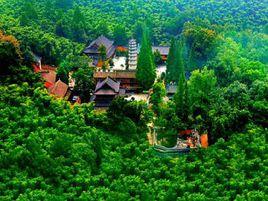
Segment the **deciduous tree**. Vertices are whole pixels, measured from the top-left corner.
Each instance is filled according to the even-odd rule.
[[[7,74],[11,73],[13,67],[14,68],[20,66],[20,62],[22,61],[22,54],[20,50],[20,45],[18,41],[14,36],[10,35],[6,35],[2,32],[0,31],[0,74]]]

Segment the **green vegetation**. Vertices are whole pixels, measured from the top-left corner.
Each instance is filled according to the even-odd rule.
[[[173,81],[174,78],[173,77],[174,70],[175,70],[177,66],[176,65],[176,42],[174,38],[173,39],[172,37],[171,42],[169,53],[167,60],[167,64],[166,77],[166,81],[169,82]]]
[[[0,128],[2,142],[1,147],[1,199],[8,200],[42,199],[49,200],[82,199],[91,200],[106,199],[113,200],[119,198],[123,200],[134,199],[149,200],[153,199],[164,200],[178,197],[182,199],[211,200],[215,198],[223,200],[267,199],[267,179],[264,174],[267,170],[267,131],[255,126],[248,126],[243,133],[236,133],[226,142],[222,139],[208,149],[195,152],[177,159],[158,158],[145,142],[145,132],[135,132],[134,127],[143,128],[142,122],[147,122],[141,119],[143,106],[134,102],[128,103],[123,100],[115,100],[106,117],[95,113],[90,105],[75,106],[71,108],[69,104],[64,101],[55,100],[47,95],[47,92],[40,88],[31,88],[26,82],[22,86],[15,85],[1,86],[1,90],[5,91],[0,100],[1,115]],[[112,130],[115,134],[104,131],[105,127]],[[104,128],[98,127],[98,120]],[[118,123],[124,117],[124,122]],[[117,125],[116,129],[110,125]],[[104,122],[111,126],[106,127]]]
[[[33,200],[63,200],[70,199],[87,200],[114,199],[127,200],[131,199],[142,200],[163,200],[179,198],[183,200],[212,200],[216,198],[220,200],[245,200],[256,199],[263,200],[267,199],[267,177],[265,177],[267,170],[267,145],[266,141],[267,131],[250,125],[244,133],[235,133],[227,143],[222,139],[207,150],[200,150],[189,155],[182,156],[177,159],[158,158],[145,142],[145,134],[139,134],[139,140],[131,140],[131,136],[125,136],[128,132],[123,131],[120,135],[129,138],[125,140],[118,135],[110,134],[86,125],[85,120],[87,115],[92,113],[91,105],[76,106],[72,109],[69,104],[63,101],[54,100],[41,88],[32,89],[26,84],[20,85],[1,86],[1,90],[6,92],[1,98],[0,106],[1,110],[1,164],[1,200]]]
[[[220,1],[182,0],[178,1],[110,0],[100,2],[99,0],[39,0],[0,0],[0,133],[0,200],[197,200],[242,200],[268,200],[268,168],[267,142],[268,130],[268,80],[267,67],[268,63],[267,10],[266,1],[254,0]],[[94,86],[92,80],[92,70],[88,67],[89,59],[80,55],[87,42],[102,34],[117,40],[117,45],[126,45],[128,37],[136,37],[142,44],[139,60],[138,77],[144,89],[152,89],[149,108],[145,102],[127,101],[122,98],[116,98],[106,112],[96,111],[91,103],[75,105],[48,95],[38,74],[34,74],[31,68],[33,60],[32,52],[42,57],[44,63],[58,66],[57,76],[63,81],[67,83],[69,72],[73,72],[73,76],[76,80],[75,93],[79,94],[86,103]],[[147,136],[148,130],[147,124],[153,124],[157,129],[158,137],[164,145],[175,146],[178,130],[197,128],[200,132],[209,134],[210,148],[194,150],[190,153],[173,158],[160,155],[148,146]],[[171,48],[167,63],[168,70],[165,80],[155,80],[155,63],[159,63],[159,53],[152,55],[151,44],[167,44],[171,42]],[[166,100],[165,83],[175,81],[178,85],[176,94],[171,102]],[[145,22],[148,28],[142,27]]]
[[[216,1],[186,0],[182,0],[171,3],[169,1],[157,0],[153,2],[141,0],[137,0],[133,2],[126,0],[106,0],[104,3],[97,0],[82,0],[78,1],[74,0],[62,1],[55,0],[47,1],[40,1],[32,0],[26,2],[22,0],[1,0],[1,11],[4,15],[2,20],[8,19],[7,24],[16,23],[24,18],[24,22],[19,24],[29,26],[33,26],[46,32],[55,33],[59,32],[59,35],[70,39],[74,39],[79,42],[80,38],[85,33],[87,37],[84,41],[91,40],[102,34],[113,36],[119,24],[126,28],[126,34],[131,35],[134,30],[138,30],[138,27],[141,22],[147,21],[154,33],[153,41],[158,42],[167,41],[170,36],[179,34],[182,30],[183,24],[187,21],[191,21],[197,18],[207,19],[214,24],[233,27],[237,30],[241,30],[250,29],[264,31],[266,30],[267,18],[266,2],[258,0],[248,1],[243,0],[231,1]],[[82,33],[77,39],[75,37],[78,30]],[[75,28],[82,27],[79,29]]]
[[[187,119],[189,111],[188,112],[189,106],[189,102],[188,88],[186,79],[183,71],[179,77],[180,78],[179,81],[176,93],[174,96],[174,100],[173,98],[176,107],[176,111],[177,115],[182,117],[186,122],[187,120]]]
[[[158,115],[160,114],[162,106],[164,102],[164,100],[163,100],[166,95],[166,91],[165,86],[163,82],[158,82],[153,85],[153,90],[150,98],[150,102],[152,105],[152,110]]]
[[[143,89],[147,90],[151,88],[156,78],[156,68],[155,64],[154,55],[152,51],[152,48],[147,27],[144,26],[143,29],[143,34],[142,39],[141,48],[138,59],[137,68],[137,74],[136,72],[137,79],[139,83]]]

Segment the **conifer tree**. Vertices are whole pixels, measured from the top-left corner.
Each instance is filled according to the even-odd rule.
[[[174,96],[174,100],[176,107],[176,112],[180,117],[183,116],[184,110],[184,103],[185,87],[185,81],[186,83],[185,75],[182,73],[181,73],[177,89],[176,94]]]
[[[146,27],[144,27],[143,32],[143,34],[141,48],[138,60],[137,70],[136,77],[137,75],[137,79],[141,87],[146,90],[150,89],[154,83],[156,76],[156,68],[154,62],[154,56],[152,50],[151,44],[150,43],[148,31]]]
[[[182,54],[182,43],[181,41],[177,41],[173,38],[171,42],[171,45],[168,57],[167,64],[167,72],[166,76],[167,82],[174,82],[178,83],[181,74],[184,70],[184,64]]]
[[[162,81],[160,82],[156,82],[153,87],[153,92],[150,99],[150,103],[152,104],[152,108],[155,113],[158,114],[160,113],[161,105],[163,103],[163,99],[166,95],[166,91],[164,83]]]
[[[185,87],[184,102],[184,107],[183,118],[186,122],[187,121],[190,114],[190,103],[189,94],[189,90],[187,80],[185,82]]]
[[[176,48],[175,53],[176,55],[174,64],[172,72],[172,76],[173,82],[174,80],[177,84],[178,83],[181,75],[182,75],[182,78],[185,79],[185,71],[183,59],[182,54],[182,43],[181,41],[177,41],[176,44]]]
[[[172,38],[171,43],[170,49],[167,60],[167,64],[166,79],[167,82],[171,82],[172,81],[172,77],[175,61],[176,55],[175,57],[176,51],[176,43],[175,38]]]
[[[185,75],[185,71],[184,64],[182,60],[182,48],[181,42],[178,42],[176,51],[177,55],[176,63],[177,69],[175,69],[174,74],[174,81],[178,80],[178,85],[176,93],[174,97],[174,100],[176,108],[176,112],[181,119],[185,121],[189,120],[188,119],[189,111],[189,98],[187,82]],[[176,78],[178,77],[179,79]]]

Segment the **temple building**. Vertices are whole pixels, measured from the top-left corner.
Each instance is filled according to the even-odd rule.
[[[59,79],[58,81],[57,78],[57,72],[56,74],[57,68],[47,65],[42,65],[41,62],[41,58],[39,57],[35,56],[35,58],[40,58],[39,60],[33,60],[36,62],[32,64],[32,65],[34,72],[40,74],[41,78],[43,79],[45,88],[47,88],[48,92],[52,95],[58,98],[63,98],[67,100],[69,98],[70,92],[68,85],[63,82]]]
[[[170,47],[166,46],[153,46],[152,48],[153,52],[159,51],[163,61],[167,61],[167,58],[169,53]]]
[[[97,65],[101,57],[101,52],[100,54],[99,48],[102,46],[104,46],[106,50],[106,59],[109,59],[113,57],[115,53],[116,49],[116,46],[114,45],[114,41],[110,40],[104,36],[102,35],[95,40],[90,43],[89,46],[84,49],[83,53],[89,56],[93,61],[93,65]]]
[[[105,70],[107,71],[100,70],[95,72],[93,76],[96,82],[102,81],[109,77],[121,83],[120,87],[126,90],[127,93],[136,92],[140,89],[139,88],[138,82],[136,78],[136,72],[134,71],[113,71]]]
[[[106,78],[106,79],[102,81],[98,81],[98,82],[95,89],[94,94],[91,98],[92,99],[90,100],[95,102],[95,107],[102,108],[104,108],[109,107],[109,106],[114,98],[118,96],[123,95],[125,94],[125,90],[121,88],[120,87],[120,82],[113,79],[109,77]]]
[[[167,61],[167,58],[169,53],[170,47],[168,46],[152,46],[152,50],[155,54],[156,51],[160,51],[159,52],[161,56],[163,61]],[[138,55],[140,51],[140,46],[138,46]]]
[[[137,66],[137,61],[138,55],[137,44],[135,39],[131,39],[129,42],[129,49],[128,62],[128,66],[129,70],[136,70]]]
[[[69,93],[67,93],[68,91],[68,85],[63,82],[60,80],[59,79],[49,91],[51,92],[49,93],[57,97],[58,98],[63,98],[68,99],[69,97]]]

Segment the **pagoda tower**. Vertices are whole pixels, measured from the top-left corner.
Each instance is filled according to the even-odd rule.
[[[129,69],[132,70],[136,70],[137,66],[137,56],[138,58],[137,44],[135,39],[131,39],[129,42],[129,53],[128,58],[129,56],[128,61]]]

